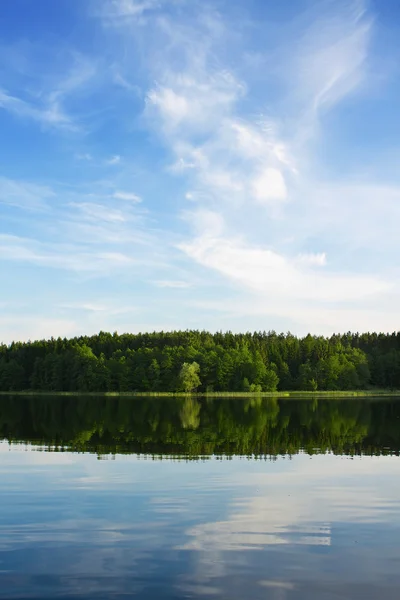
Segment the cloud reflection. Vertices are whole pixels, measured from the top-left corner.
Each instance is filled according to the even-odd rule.
[[[69,453],[62,454],[71,462],[64,466],[55,462],[41,465],[41,471],[29,474],[31,455],[43,453],[13,451],[11,446],[11,452],[2,454],[8,467],[3,473],[0,558],[1,564],[0,583],[5,597],[11,597],[11,577],[18,582],[19,597],[52,598],[63,592],[65,597],[98,598],[135,594],[139,598],[210,598],[292,600],[307,600],[311,597],[325,598],[372,599],[385,589],[385,599],[395,599],[393,583],[399,584],[400,486],[397,457],[363,457],[354,461],[331,455],[308,456],[299,454],[291,460],[263,461],[243,460],[195,462],[143,461],[126,455],[117,461],[98,461],[95,456]]]

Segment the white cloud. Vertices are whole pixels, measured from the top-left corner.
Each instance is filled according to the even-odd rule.
[[[109,0],[104,5],[104,9],[102,13],[103,18],[108,21],[113,21],[117,23],[125,19],[131,20],[131,19],[135,20],[141,17],[147,13],[157,9],[161,6],[163,0]]]
[[[189,55],[188,60],[193,69],[185,72],[173,72],[167,68],[165,79],[168,85],[155,87],[148,93],[147,112],[148,116],[156,126],[160,123],[164,137],[175,156],[172,172],[191,178],[194,184],[193,195],[213,198],[217,202],[224,200],[242,205],[247,204],[251,194],[257,203],[267,205],[275,200],[286,199],[288,194],[283,170],[296,171],[286,143],[278,137],[274,128],[264,122],[250,123],[236,115],[236,105],[246,96],[246,86],[231,72],[224,70],[215,71],[204,66],[204,58],[199,67],[196,57]],[[203,140],[200,144],[192,141],[200,134]]]
[[[296,301],[303,300],[344,303],[350,301],[359,301],[369,296],[390,290],[391,285],[378,278],[349,274],[338,274],[312,269],[316,265],[321,268],[325,260],[323,255],[303,256],[288,258],[272,250],[248,244],[241,240],[210,234],[208,228],[206,233],[195,238],[192,242],[180,244],[180,248],[200,264],[215,270],[248,290],[254,290],[266,297],[267,301],[279,303],[284,298],[291,301],[292,310],[295,310]],[[193,218],[197,221],[195,213]]]
[[[17,181],[0,176],[0,203],[28,210],[41,210],[46,209],[49,200],[55,197],[55,193],[50,187],[22,181]]]
[[[63,69],[66,74],[62,79],[57,74],[52,77],[43,78],[42,73],[37,74],[37,84],[38,90],[28,96],[24,85],[20,86],[22,92],[11,93],[5,89],[0,89],[0,107],[20,118],[32,119],[47,127],[75,132],[81,130],[77,119],[66,111],[64,104],[68,97],[82,90],[88,83],[92,82],[97,73],[97,67],[95,63],[75,53],[73,65]]]
[[[72,311],[79,315],[83,312],[98,315],[105,314],[108,316],[114,316],[127,314],[138,311],[135,306],[126,306],[120,305],[116,306],[114,303],[110,302],[99,304],[97,302],[73,302],[61,303],[56,307],[64,311]]]
[[[136,205],[142,199],[130,189],[133,168],[139,189],[146,189],[146,167],[152,183],[158,178],[149,152],[144,152],[137,163],[110,153],[119,147],[95,150],[100,161],[90,163],[106,168],[108,181],[81,184],[91,193],[83,194],[80,188],[52,197],[50,188],[0,179],[0,202],[18,206],[47,207],[54,203],[53,221],[37,222],[32,238],[45,239],[49,232],[58,243],[47,243],[25,238],[1,239],[2,258],[82,272],[113,275],[114,265],[125,265],[127,273],[137,264],[150,265],[143,279],[161,287],[179,287],[187,272],[195,270],[197,289],[212,280],[214,297],[192,299],[207,310],[207,301],[218,319],[245,327],[250,311],[261,323],[290,322],[290,328],[327,329],[387,327],[396,320],[398,265],[399,186],[369,179],[347,165],[348,176],[334,170],[335,135],[326,134],[328,111],[340,110],[340,102],[359,89],[368,90],[369,48],[375,25],[363,2],[356,0],[313,3],[310,11],[298,16],[272,34],[268,17],[256,22],[244,6],[241,20],[228,8],[220,13],[208,3],[187,3],[181,11],[181,1],[147,0],[110,0],[101,3],[103,22],[120,26],[103,32],[110,44],[106,54],[113,58],[107,73],[114,92],[121,96],[114,84],[136,94],[138,83],[146,105],[139,125],[151,129],[151,152],[157,138],[165,147],[156,149],[157,165],[168,165],[160,178],[161,187],[168,176],[182,180],[166,187],[164,223],[155,211],[148,216]],[[78,113],[68,113],[68,100],[76,97],[96,75],[99,63],[76,57],[76,65],[62,79],[49,78],[42,89],[33,91],[10,85],[0,95],[0,104],[12,113],[65,129],[81,125]],[[136,103],[119,117],[125,124],[137,109]],[[228,284],[233,296],[216,301]],[[178,323],[192,318],[180,306]],[[199,312],[196,316],[201,327],[208,314]],[[89,153],[75,156],[88,162],[93,159]],[[257,66],[248,58],[257,52]],[[323,163],[328,155],[332,164]]]
[[[108,165],[118,165],[121,161],[121,156],[119,155],[113,155],[108,159],[104,162]]]
[[[0,107],[21,118],[29,118],[40,122],[46,125],[67,129],[75,131],[77,127],[73,122],[70,116],[65,113],[61,107],[58,101],[53,100],[46,106],[35,106],[20,98],[11,95],[4,90],[0,90]]]
[[[397,490],[381,486],[382,477],[391,481],[394,467],[394,458],[379,460],[352,461],[333,456],[314,456],[311,461],[308,456],[298,455],[293,466],[280,472],[264,466],[267,471],[225,478],[223,483],[230,491],[231,501],[225,519],[196,525],[186,531],[187,542],[180,548],[198,551],[199,564],[209,552],[214,553],[214,560],[218,560],[221,552],[232,551],[241,551],[245,548],[261,549],[268,545],[299,544],[303,546],[317,545],[329,547],[334,539],[336,523],[349,523],[353,524],[379,522],[379,507],[384,506],[398,514],[393,505]],[[260,584],[269,587],[281,587],[279,581],[263,580]],[[252,498],[251,489],[256,490]],[[203,576],[208,579],[206,572]]]
[[[43,243],[32,239],[4,234],[0,234],[0,258],[5,261],[22,262],[59,269],[69,270],[82,273],[102,274],[111,273],[114,269],[130,267],[136,262],[129,256],[117,251],[94,251],[87,247],[63,243]]]
[[[327,13],[317,16],[309,30],[300,41],[300,45],[295,62],[296,77],[300,89],[307,90],[313,95],[313,108],[316,110],[329,108],[354,90],[361,84],[366,72],[366,64],[373,22],[371,18],[366,16],[365,3],[353,2],[345,3],[340,1],[336,6],[332,4]]]
[[[179,95],[171,89],[165,88],[157,90],[151,90],[148,95],[148,101],[159,108],[163,116],[168,122],[169,125],[175,126],[180,123],[186,118],[191,116],[191,110],[189,102],[184,96]]]
[[[157,280],[153,282],[155,286],[160,288],[164,288],[183,289],[191,287],[191,284],[185,281],[171,280]]]
[[[96,222],[100,220],[101,221],[112,222],[122,222],[126,221],[125,215],[120,211],[112,209],[108,206],[99,204],[86,202],[80,203],[71,203],[71,206],[77,209],[81,212],[83,217]]]
[[[278,165],[287,167],[293,172],[297,172],[293,157],[290,156],[290,151],[286,142],[281,139],[276,129],[276,125],[272,121],[267,122],[263,119],[258,123],[252,124],[243,120],[239,121],[234,119],[229,123],[234,133],[234,145],[238,147],[238,153],[248,159],[256,160],[256,162],[263,161],[268,157],[271,162],[277,161]]]
[[[177,133],[181,136],[186,136],[192,132],[200,129],[210,131],[244,93],[244,87],[229,71],[221,71],[210,74],[201,72],[175,73],[169,72],[166,76],[166,85],[160,85],[149,91],[147,98],[149,108],[156,108],[163,121],[164,129],[166,133]],[[182,127],[179,132],[175,132],[178,127]],[[150,117],[153,111],[149,111]]]
[[[326,254],[324,253],[321,253],[317,254],[301,254],[296,257],[296,262],[300,263],[301,264],[308,265],[313,266],[311,265],[320,266],[325,266],[326,264]]]
[[[192,228],[201,235],[204,235],[204,244],[209,238],[211,241],[215,238],[223,234],[225,227],[225,222],[221,214],[210,210],[200,208],[194,212],[188,211],[184,214],[184,219],[191,224]]]
[[[359,86],[364,77],[373,22],[359,4],[340,2],[315,8],[309,18],[310,27],[304,28],[304,20],[294,25],[299,44],[293,40],[277,59],[276,71],[266,72],[264,83],[268,91],[268,77],[282,72],[282,80],[288,79],[288,94],[276,111],[270,109],[267,119],[260,113],[243,112],[242,103],[251,99],[251,83],[231,71],[224,70],[215,58],[215,40],[201,42],[200,33],[183,48],[185,69],[174,69],[168,62],[168,51],[164,63],[157,65],[159,85],[149,91],[148,102],[153,110],[149,112],[157,132],[161,133],[174,158],[172,172],[186,179],[190,190],[185,199],[196,200],[199,210],[183,213],[194,233],[178,246],[188,257],[232,282],[245,294],[252,294],[247,301],[264,306],[264,316],[282,315],[299,324],[306,318],[313,327],[313,309],[320,328],[325,317],[337,324],[340,312],[346,322],[353,316],[356,302],[364,316],[370,313],[371,305],[379,306],[397,293],[390,277],[372,268],[361,268],[338,255],[344,252],[339,246],[343,235],[350,247],[365,244],[371,231],[378,222],[379,228],[372,235],[378,239],[385,235],[383,222],[397,210],[393,201],[388,202],[386,219],[379,218],[379,204],[370,202],[367,211],[354,203],[355,189],[349,197],[347,185],[341,192],[338,183],[320,182],[313,166],[314,142],[322,136],[320,117]],[[363,227],[354,227],[358,214]],[[186,38],[180,27],[179,44]],[[383,314],[377,311],[376,318],[381,324]],[[219,26],[218,16],[213,15],[215,28]],[[291,116],[285,120],[279,109]],[[332,308],[332,302],[338,307],[338,315]],[[378,215],[376,221],[370,218],[375,211]],[[187,36],[194,31],[188,25]]]
[[[206,184],[214,194],[217,194],[221,191],[231,193],[239,192],[243,191],[243,184],[241,183],[239,174],[232,173],[231,171],[217,168],[210,168],[209,170],[205,170],[202,174],[202,178],[203,184]]]
[[[142,202],[142,199],[136,194],[131,192],[117,191],[113,194],[113,198],[117,199],[129,201],[134,203],[138,203]]]
[[[257,201],[261,203],[267,203],[274,200],[285,200],[287,196],[287,191],[284,178],[281,172],[277,169],[269,167],[260,172],[255,178],[252,183],[253,193]]]

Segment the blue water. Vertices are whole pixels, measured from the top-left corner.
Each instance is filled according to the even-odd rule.
[[[88,452],[56,451],[31,442],[0,442],[0,599],[96,598],[181,599],[186,598],[302,600],[377,599],[398,600],[400,595],[400,459],[395,455],[359,456],[337,455],[327,452],[310,456],[303,451],[290,457],[284,454],[268,458],[210,456],[201,460],[132,454],[97,454]]]

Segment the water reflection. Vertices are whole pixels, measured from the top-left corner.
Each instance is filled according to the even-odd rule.
[[[52,598],[97,599],[129,597],[179,599],[186,598],[304,600],[315,598],[326,600],[397,599],[400,582],[400,464],[397,456],[398,408],[396,401],[305,402],[257,402],[246,406],[235,401],[159,402],[153,410],[142,405],[150,400],[131,403],[103,399],[97,413],[84,414],[77,404],[66,398],[54,405],[46,398],[33,421],[34,400],[19,400],[11,413],[12,399],[1,411],[1,430],[8,441],[0,444],[0,598]],[[130,454],[148,448],[156,448],[173,458],[181,448],[184,456],[194,458],[199,450],[226,452],[231,460],[153,460],[153,456]],[[261,456],[286,447],[294,453],[272,454],[273,460],[248,459],[249,450]],[[53,445],[91,451],[87,453],[40,451]],[[119,446],[124,451],[112,460],[97,460],[98,450],[110,458]],[[328,453],[316,452],[316,448],[335,450]]]
[[[258,456],[292,454],[304,450],[311,454],[318,452],[332,451],[338,454],[385,454],[400,451],[400,403],[394,399],[346,399],[280,400],[275,398],[217,399],[200,399],[189,397],[180,399],[160,398],[145,399],[76,397],[3,397],[0,401],[0,438],[12,441],[28,441],[58,450],[67,448],[79,451],[96,452],[101,455],[116,453],[163,454],[193,457],[212,455],[253,455]]]

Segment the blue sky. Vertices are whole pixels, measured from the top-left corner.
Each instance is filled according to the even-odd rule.
[[[101,329],[121,332],[181,328],[291,331],[295,334],[398,329],[399,281],[400,164],[398,99],[400,92],[400,7],[397,1],[225,0],[0,0],[0,309],[0,339],[4,341],[93,333]]]

